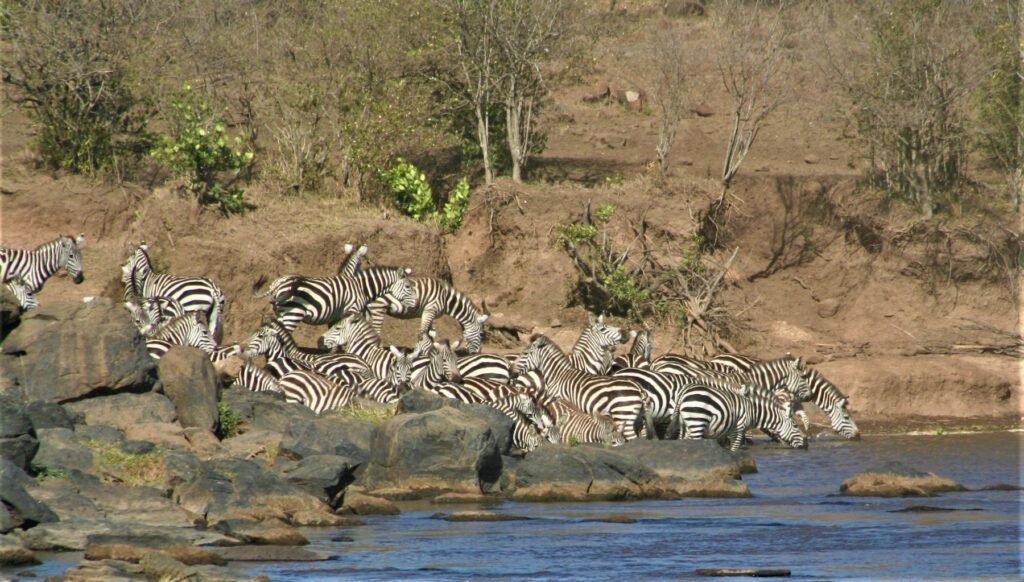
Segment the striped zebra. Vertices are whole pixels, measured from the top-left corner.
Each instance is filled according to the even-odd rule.
[[[728,441],[730,450],[735,453],[744,442],[746,431],[755,426],[777,437],[794,448],[806,448],[807,443],[803,434],[792,422],[792,407],[783,406],[776,398],[767,396],[761,391],[745,386],[738,391],[711,386],[706,382],[690,383],[682,389],[677,397],[677,413],[685,430],[680,432],[680,438],[693,439],[705,438]]]
[[[340,265],[337,274],[339,276],[354,276],[360,265],[368,250],[367,246],[363,244],[357,247],[350,243],[345,243],[344,248],[346,256]]]
[[[494,381],[505,384],[510,384],[512,376],[512,363],[505,356],[490,354],[471,354],[461,356],[455,355],[455,369],[461,378],[476,378]],[[432,330],[425,334],[419,333],[415,351],[421,354],[429,354],[433,343],[436,338],[436,332]],[[412,375],[414,385],[420,385],[419,379],[426,371],[429,357],[420,357],[413,361]],[[455,344],[457,349],[461,341]]]
[[[669,353],[656,357],[651,362],[651,369],[655,371],[673,374],[695,380],[708,375],[716,375],[716,370],[706,362],[702,360],[674,353]]]
[[[351,403],[356,394],[355,390],[350,386],[336,381],[328,377],[309,370],[297,370],[286,374],[277,381],[288,402],[297,402],[305,405],[318,415],[328,411],[336,410]]]
[[[255,364],[250,360],[246,360],[234,382],[234,386],[256,392],[274,392],[278,393],[282,392],[278,378],[259,366]]]
[[[629,332],[630,337],[633,341],[629,353],[615,357],[610,368],[612,372],[625,368],[631,368],[650,369],[652,357],[652,341],[653,329],[648,328],[643,330],[637,331],[633,330]]]
[[[383,348],[379,337],[365,320],[362,314],[354,313],[345,317],[321,336],[321,342],[326,349],[339,348],[362,359],[376,378],[385,380],[397,364],[405,367],[400,372],[407,382],[412,372],[412,361],[419,357],[419,352],[415,351],[410,354],[404,354],[398,347]]]
[[[156,297],[145,299],[138,297],[134,297],[124,303],[138,329],[143,336],[151,336],[156,329],[163,323],[186,314],[184,307],[177,300],[167,297]]]
[[[653,434],[653,423],[646,411],[647,398],[642,389],[631,379],[592,375],[574,368],[565,354],[544,335],[534,335],[529,346],[516,361],[515,370],[519,375],[537,369],[544,378],[546,393],[564,398],[582,410],[594,414],[605,414],[611,417],[627,441],[636,438],[642,427],[646,426],[649,434]]]
[[[578,370],[597,375],[607,374],[611,368],[614,348],[625,341],[625,336],[620,328],[606,323],[603,314],[597,317],[588,313],[588,323],[573,348],[569,356],[570,363]]]
[[[217,345],[213,338],[207,325],[204,313],[193,311],[164,323],[152,331],[147,339],[160,340],[176,345],[196,347],[208,354],[212,354],[217,349]]]
[[[512,445],[516,449],[527,452],[534,450],[546,440],[550,440],[553,435],[550,429],[554,424],[544,408],[538,405],[537,401],[530,395],[525,393],[516,393],[506,397],[485,403],[489,406],[502,412],[513,420]]]
[[[38,300],[21,278],[20,276],[15,276],[6,282],[8,288],[11,292],[23,312],[37,308],[39,304]]]
[[[355,378],[370,378],[371,373],[366,363],[359,357],[349,354],[322,354],[302,348],[296,343],[289,330],[280,321],[272,320],[263,325],[246,343],[243,351],[246,356],[265,355],[269,361],[278,360],[285,358],[303,368],[346,381],[351,381]]]
[[[124,301],[129,302],[136,298],[148,299],[162,297],[176,300],[185,311],[200,311],[205,313],[213,339],[220,340],[222,332],[221,320],[224,310],[225,298],[219,287],[209,279],[201,277],[185,277],[162,273],[154,273],[148,253],[148,244],[142,242],[134,248],[129,258],[122,267],[122,281],[125,287]]]
[[[426,365],[417,370],[414,368],[410,383],[415,387],[432,391],[435,387],[446,383],[457,382],[461,380],[457,365],[457,360],[453,349],[447,340],[435,340],[431,344],[426,361]]]
[[[146,343],[147,352],[152,359],[160,360],[173,346],[178,345],[168,341],[160,339],[151,339],[145,339]],[[215,363],[226,359],[230,357],[242,355],[241,348],[237,345],[220,346],[215,348],[212,353],[209,353],[210,360]]]
[[[84,242],[84,233],[76,237],[66,235],[40,245],[34,249],[28,250],[0,247],[0,283],[6,284],[24,310],[32,309],[39,305],[34,296],[40,291],[49,277],[62,268],[76,285],[84,281],[83,265],[79,248]]]
[[[371,301],[382,297],[397,309],[412,306],[414,301],[413,292],[407,276],[412,270],[394,267],[375,267],[359,271],[351,276],[318,277],[284,276],[274,281],[265,293],[254,294],[255,299],[270,296],[276,318],[291,332],[302,322],[317,325],[325,324],[332,325],[347,313],[362,312]]]
[[[546,395],[538,397],[538,403],[545,411],[552,420],[553,425],[549,430],[548,439],[552,442],[559,442],[568,444],[577,443],[596,443],[614,446],[622,445],[626,442],[622,434],[616,427],[615,423],[611,417],[604,415],[594,415],[581,410],[565,399],[550,395]]]
[[[805,401],[812,400],[817,407],[828,415],[832,429],[846,439],[859,439],[860,435],[859,430],[848,410],[849,400],[839,389],[816,370],[812,368],[807,370],[807,378],[810,395]],[[709,361],[717,367],[730,367],[736,370],[747,370],[759,363],[756,359],[736,354],[718,355]]]
[[[373,300],[367,307],[370,324],[379,335],[382,329],[384,316],[389,315],[402,319],[420,318],[419,332],[425,332],[431,329],[434,321],[437,317],[447,314],[457,321],[463,329],[463,349],[470,354],[480,353],[483,336],[483,326],[489,316],[476,307],[467,296],[442,280],[431,277],[416,277],[410,279],[414,297],[413,304],[399,306],[382,299]]]

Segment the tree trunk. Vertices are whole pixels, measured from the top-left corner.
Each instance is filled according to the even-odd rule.
[[[521,98],[512,91],[509,99],[505,106],[506,112],[506,120],[508,144],[513,166],[512,171],[512,178],[514,183],[522,183],[521,175],[523,156],[522,134],[520,125],[521,119]]]
[[[476,113],[478,124],[478,140],[482,151],[482,155],[484,170],[485,182],[488,186],[492,185],[494,176],[489,155],[489,116],[486,107],[483,103],[478,102],[476,106]]]

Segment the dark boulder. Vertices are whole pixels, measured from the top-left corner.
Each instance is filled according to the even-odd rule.
[[[655,471],[644,465],[627,453],[595,446],[550,445],[541,447],[531,452],[515,467],[513,499],[527,501],[575,501],[637,499],[645,496],[645,487],[659,481]]]
[[[309,419],[297,419],[287,430],[280,444],[280,451],[282,455],[296,460],[310,456],[323,455],[341,456],[350,459],[357,464],[365,463],[369,457],[372,442],[378,427],[369,421],[334,415]]]
[[[29,417],[25,412],[24,406],[12,398],[5,396],[0,396],[0,458],[8,460],[23,469],[28,469],[31,461],[38,449],[39,445],[35,431]]]
[[[506,417],[499,418],[468,408],[445,407],[421,414],[404,414],[393,417],[379,427],[370,450],[370,459],[359,481],[371,492],[385,496],[380,490],[401,489],[416,497],[429,497],[449,492],[466,493],[490,492],[497,487],[501,475],[502,461],[499,442],[503,434],[511,431],[511,421]]]
[[[59,404],[42,401],[34,401],[29,403],[25,407],[25,413],[30,419],[35,429],[56,428],[61,428],[74,429],[74,424],[73,416],[63,407]]]
[[[255,392],[243,389],[231,388],[222,391],[221,402],[241,419],[243,430],[260,429],[281,434],[287,433],[291,427],[297,423],[311,422],[317,418],[316,414],[302,404],[285,402],[283,395],[277,393]]]
[[[91,449],[81,444],[74,431],[64,428],[50,428],[37,431],[40,446],[32,464],[38,468],[48,471],[58,471],[79,470],[89,473],[94,472],[94,463]]]
[[[300,460],[283,472],[284,478],[331,505],[336,505],[335,501],[341,491],[354,480],[354,473],[357,463],[348,458],[334,455],[311,455]]]
[[[16,356],[5,361],[15,379],[30,400],[41,400],[58,403],[82,398],[98,392],[125,391],[145,391],[153,385],[155,363],[147,353],[145,343],[124,308],[107,299],[97,299],[89,303],[55,303],[44,305],[22,317],[20,325],[11,332],[0,346],[3,354]]]
[[[29,528],[38,524],[57,521],[57,516],[44,504],[32,497],[26,489],[33,485],[34,480],[30,477],[19,467],[5,459],[0,459],[0,511],[9,512],[8,525],[13,524],[17,527]]]
[[[124,431],[142,424],[151,423],[173,423],[177,417],[174,405],[166,396],[152,392],[140,393],[120,393],[89,398],[64,404],[65,409],[78,417],[87,425],[110,426]]]
[[[159,361],[158,374],[164,393],[173,402],[180,424],[186,428],[199,428],[211,431],[216,429],[218,421],[218,410],[217,405],[220,398],[220,380],[208,356],[197,348],[174,346]]]

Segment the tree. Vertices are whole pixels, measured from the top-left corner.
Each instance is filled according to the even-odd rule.
[[[779,2],[770,7],[761,1],[724,0],[716,3],[713,14],[715,46],[717,66],[725,90],[732,102],[732,126],[726,148],[721,179],[724,190],[728,189],[740,166],[750,150],[767,118],[783,103],[786,96],[786,74],[789,68],[789,60],[783,45],[791,33],[784,19],[785,2]]]
[[[477,139],[482,153],[485,181],[488,185],[493,183],[494,173],[490,155],[490,144],[492,92],[496,89],[498,73],[497,53],[494,33],[498,7],[498,0],[444,0],[443,6],[452,44],[451,53],[456,63],[461,87],[458,92],[464,101],[471,107],[477,123]]]
[[[661,175],[666,174],[669,168],[668,157],[674,144],[679,124],[686,117],[696,101],[696,97],[702,90],[700,78],[689,52],[685,47],[685,36],[682,30],[672,21],[662,21],[650,35],[645,53],[649,75],[649,85],[652,90],[652,100],[657,110],[659,121],[659,139],[656,149]]]
[[[535,118],[548,91],[541,66],[553,51],[565,31],[568,8],[568,0],[499,0],[493,31],[501,72],[498,85],[505,110],[507,139],[513,166],[512,177],[515,183],[522,182],[522,168],[527,164]]]
[[[969,56],[973,51],[971,35],[951,33],[970,21],[973,4],[969,1],[915,0],[884,1],[875,0],[855,6],[851,13],[842,12],[839,17],[849,22],[826,48],[836,80],[846,96],[861,139],[892,197],[906,200],[918,207],[923,218],[931,219],[940,195],[949,191],[960,180],[966,159],[966,99],[972,88]],[[848,7],[840,2],[837,9],[844,10]]]

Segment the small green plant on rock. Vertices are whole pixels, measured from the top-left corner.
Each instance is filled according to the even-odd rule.
[[[242,422],[242,417],[228,406],[226,402],[220,401],[217,406],[218,410],[218,423],[217,436],[221,439],[227,439],[239,435],[239,428]]]
[[[38,465],[32,462],[31,469],[33,474],[35,474],[38,480],[43,481],[50,479],[62,479],[67,477],[67,473],[63,469]]]
[[[239,172],[251,164],[254,156],[253,151],[244,149],[241,137],[237,136],[232,140],[228,138],[223,120],[213,112],[211,104],[205,99],[193,93],[189,85],[185,85],[182,92],[171,104],[171,134],[162,136],[157,146],[150,151],[152,155],[174,173],[185,178],[188,182],[187,189],[204,205],[216,203],[225,214],[240,213],[251,207],[244,199],[242,190],[232,185]],[[222,174],[233,171],[234,176],[226,183],[222,181]]]
[[[104,480],[123,483],[130,486],[158,486],[164,482],[166,475],[166,469],[162,453],[157,450],[142,454],[132,454],[124,452],[118,444],[95,441],[88,441],[83,444],[92,450],[94,462],[98,471]]]

